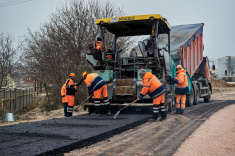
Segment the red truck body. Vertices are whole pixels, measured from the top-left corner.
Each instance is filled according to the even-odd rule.
[[[200,97],[205,99],[204,101],[208,102],[210,98],[211,92],[212,94],[211,81],[212,81],[211,76],[209,62],[208,58],[203,56],[204,45],[203,44],[203,29],[204,23],[199,23],[197,24],[193,24],[173,26],[171,27],[170,38],[170,53],[174,61],[175,65],[182,65],[187,71],[190,78],[189,83],[192,83],[192,90],[189,94],[187,100],[190,106],[192,103],[197,104]],[[159,47],[162,48],[166,45],[167,38],[162,34],[159,38]]]

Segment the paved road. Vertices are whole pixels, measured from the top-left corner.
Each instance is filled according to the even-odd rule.
[[[59,118],[51,120],[47,120],[35,122],[25,123],[14,125],[0,127],[0,150],[1,156],[7,156],[11,155],[18,156],[46,155],[54,155],[59,154],[70,151],[76,148],[81,148],[102,140],[106,139],[114,135],[122,132],[126,130],[137,126],[147,121],[150,115],[146,114],[137,114],[133,115],[123,114],[114,120],[113,116],[103,115],[96,117],[91,116],[88,114],[79,116],[64,118]]]

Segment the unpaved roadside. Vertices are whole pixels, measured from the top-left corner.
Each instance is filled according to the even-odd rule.
[[[224,109],[220,110],[214,114],[199,127],[178,149],[174,155],[175,156],[198,156],[202,155],[215,156],[234,156],[235,154],[235,104],[225,107]]]
[[[235,154],[235,104],[222,109],[214,114],[199,127],[178,149],[174,155],[175,156],[189,156],[187,155],[194,156],[205,155],[222,156],[220,155],[227,156],[234,156]],[[212,99],[219,100],[235,100],[235,88],[225,87],[215,87],[216,92],[212,94]]]

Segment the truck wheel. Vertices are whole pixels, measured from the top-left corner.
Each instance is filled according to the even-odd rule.
[[[192,89],[191,94],[186,96],[186,105],[188,106],[192,106],[194,101],[194,91],[192,87]]]
[[[199,87],[196,85],[196,89],[194,90],[196,90],[194,96],[194,100],[193,104],[196,105],[199,103],[200,97]]]
[[[208,95],[205,99],[204,97],[204,102],[207,103],[210,101],[211,96],[211,92],[210,89]]]

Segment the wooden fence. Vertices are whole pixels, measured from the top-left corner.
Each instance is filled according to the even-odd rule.
[[[34,89],[32,88],[28,88],[16,89],[18,88],[11,89],[7,88],[5,89],[0,89],[0,98],[2,103],[1,104],[1,109],[10,112],[18,111],[22,110],[22,108],[30,104],[34,101],[35,97]]]

